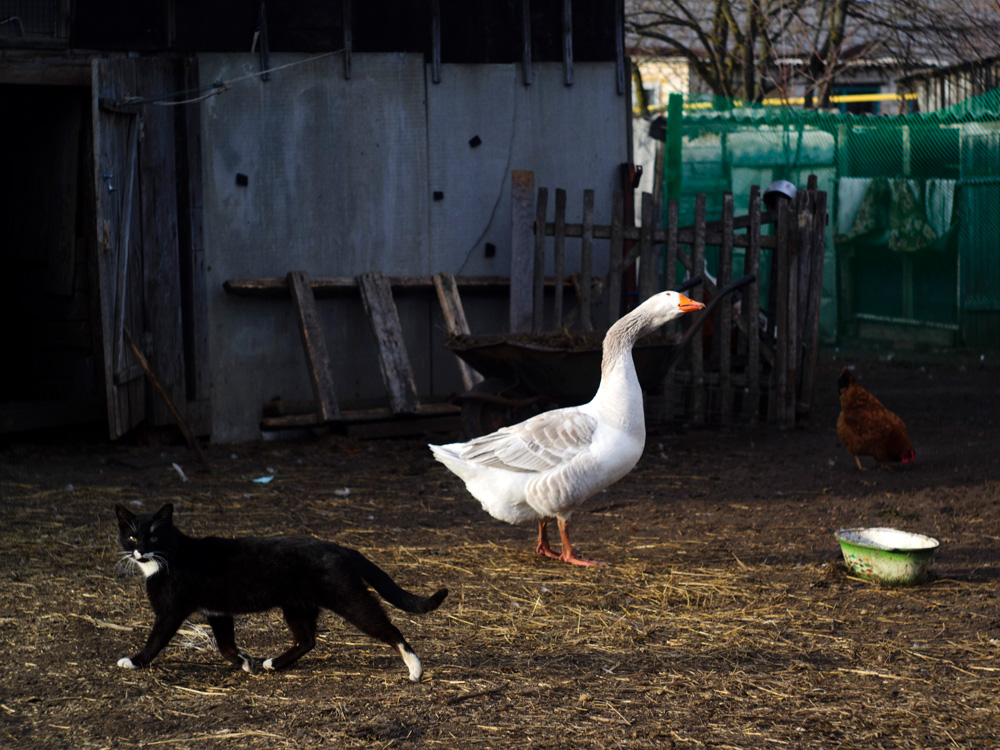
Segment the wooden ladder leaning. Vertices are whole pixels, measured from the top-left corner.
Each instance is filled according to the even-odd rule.
[[[420,404],[412,368],[403,341],[402,330],[389,279],[384,273],[375,271],[358,275],[355,281],[375,337],[380,369],[389,399],[389,407],[347,411],[341,411],[334,384],[330,360],[310,278],[305,271],[292,271],[286,276],[288,289],[294,304],[314,398],[315,410],[304,414],[266,414],[276,409],[273,404],[267,405],[261,427],[265,430],[319,426],[337,422],[350,423],[349,434],[358,437],[379,437],[402,434],[401,424],[413,426],[413,417],[436,418],[435,423],[422,418],[419,422],[421,430],[447,429],[460,410],[452,404]],[[449,291],[447,278],[441,282],[438,299],[448,299],[450,306],[445,314],[450,329],[452,324],[468,328],[452,277]]]

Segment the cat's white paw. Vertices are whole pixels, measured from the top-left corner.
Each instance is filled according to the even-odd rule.
[[[274,671],[273,659],[269,658],[264,661],[262,665],[264,669],[270,671]]]
[[[128,669],[136,669],[139,667],[133,663],[131,659],[127,657],[123,657],[117,662],[117,666]]]
[[[242,662],[242,670],[253,675],[254,669],[252,663],[246,656],[240,655]]]
[[[420,661],[414,652],[408,650],[401,645],[397,647],[403,659],[409,669],[409,679],[414,682],[419,682],[422,676],[422,666]]]

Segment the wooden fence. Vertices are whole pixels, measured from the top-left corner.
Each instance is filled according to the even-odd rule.
[[[797,418],[809,416],[818,346],[819,312],[827,219],[825,192],[817,190],[815,176],[791,199],[780,197],[765,208],[759,187],[751,188],[747,215],[735,216],[732,193],[723,194],[721,220],[706,221],[706,195],[696,195],[694,224],[679,228],[677,200],[667,202],[665,227],[651,193],[642,193],[639,224],[626,226],[624,193],[615,191],[609,225],[595,225],[594,191],[584,191],[582,223],[566,222],[566,190],[556,189],[554,219],[548,220],[548,189],[539,187],[532,216],[525,209],[524,189],[533,181],[514,179],[512,236],[514,240],[511,285],[511,331],[530,320],[532,332],[542,332],[544,322],[544,287],[554,287],[551,329],[607,327],[626,311],[628,295],[623,294],[623,279],[634,279],[637,303],[662,288],[675,288],[681,279],[700,276],[704,282],[689,293],[692,298],[707,301],[732,282],[734,249],[743,248],[743,274],[755,274],[735,306],[731,295],[719,301],[703,330],[701,347],[695,338],[669,377],[674,392],[684,394],[678,407],[693,424],[717,423],[729,427],[736,419],[754,424],[762,417],[783,427],[793,427]],[[593,270],[593,241],[609,240],[608,274],[596,277]],[[566,238],[580,239],[580,271],[565,275]],[[513,268],[531,267],[530,295],[518,291]],[[574,288],[578,304],[572,321],[564,312],[564,287]],[[546,286],[543,275],[547,238],[551,238],[554,276]],[[706,248],[719,248],[715,278],[706,273]],[[598,301],[606,290],[605,320],[594,321]],[[762,272],[768,274],[768,297],[760,305]],[[530,249],[517,238],[531,237]]]

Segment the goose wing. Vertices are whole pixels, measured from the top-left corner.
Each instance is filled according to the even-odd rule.
[[[465,443],[459,457],[467,463],[516,472],[543,472],[554,469],[566,464],[590,448],[597,425],[597,419],[572,407],[545,412],[518,424],[507,427]]]

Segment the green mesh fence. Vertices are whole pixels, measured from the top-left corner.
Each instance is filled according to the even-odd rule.
[[[679,199],[682,226],[693,218],[694,195],[704,193],[709,199],[710,218],[718,218],[722,193],[732,190],[738,214],[746,211],[749,188],[784,178],[802,187],[812,173],[817,176],[819,188],[828,192],[829,215],[820,331],[824,342],[867,340],[945,347],[963,345],[1000,348],[1000,90],[995,90],[950,109],[932,113],[897,116],[844,115],[782,107],[745,108],[727,100],[685,104],[682,117],[666,117],[667,158],[664,173],[664,196]]]

